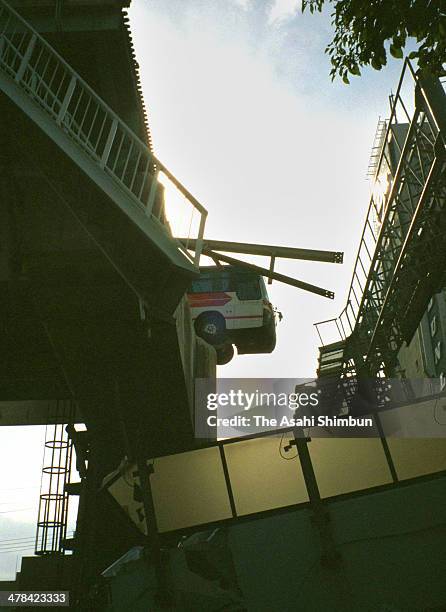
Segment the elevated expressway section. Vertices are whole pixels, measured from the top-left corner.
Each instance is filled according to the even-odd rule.
[[[20,415],[27,409],[25,422],[40,422],[43,404],[38,404],[34,416],[28,402],[72,398],[78,402],[80,417],[97,437],[104,473],[124,455],[142,451],[142,447],[187,448],[194,444],[190,414],[196,351],[206,351],[188,327],[187,306],[183,296],[192,279],[198,274],[200,247],[193,256],[173,235],[172,202],[181,206],[196,240],[202,240],[207,212],[153,154],[138,89],[138,77],[121,2],[67,2],[62,13],[54,13],[54,3],[15,2],[36,25],[35,29],[4,0],[0,2],[0,181],[1,199],[0,312],[2,323],[0,338],[4,358],[0,371],[0,402],[22,402]],[[4,424],[15,421],[10,409]]]
[[[107,493],[99,491],[102,478],[128,456],[137,461],[144,457],[195,448],[192,422],[194,377],[215,375],[215,350],[195,337],[184,294],[192,279],[197,277],[207,211],[153,154],[141,99],[137,69],[123,7],[126,3],[109,0],[55,2],[14,2],[14,6],[27,17],[25,21],[5,0],[0,1],[0,346],[3,356],[0,366],[0,425],[46,424],[54,421],[55,405],[65,401],[76,405],[76,420],[86,423],[88,442],[88,473],[82,481],[77,530],[77,540],[71,544],[78,569],[67,573],[84,583],[139,539],[120,513],[114,512]],[[186,218],[186,235],[199,243],[193,256],[185,246],[174,238],[179,218]],[[50,509],[40,526],[50,529],[62,517],[51,514],[51,498],[67,502],[68,490],[44,495]],[[58,540],[56,553],[62,553],[65,545]],[[37,581],[35,558],[30,575]],[[42,555],[56,549],[40,547]],[[68,557],[56,556],[63,565]]]

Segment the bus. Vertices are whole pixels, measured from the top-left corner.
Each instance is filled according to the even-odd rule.
[[[217,364],[222,365],[229,362],[234,354],[233,344],[237,347],[238,354],[257,353],[270,353],[274,350],[276,342],[276,312],[269,300],[264,280],[262,276],[246,268],[227,265],[209,266],[200,268],[200,277],[192,282],[187,294],[196,334],[215,347],[217,351]]]

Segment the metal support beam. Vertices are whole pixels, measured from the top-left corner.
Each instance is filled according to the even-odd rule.
[[[219,251],[263,256],[322,262],[342,264],[343,260],[343,252],[338,252],[287,247],[271,245],[212,240],[205,239],[202,247],[215,251]],[[191,250],[195,250],[197,241],[195,239],[177,238],[181,243]]]
[[[268,279],[268,284],[271,285],[273,280],[271,276],[271,275],[274,271],[275,259],[275,255],[273,256],[271,256],[270,265],[270,276]]]
[[[439,79],[420,74],[418,83],[416,89],[416,99],[419,104],[421,103],[420,97],[423,97],[426,105],[432,115],[438,129],[441,133],[442,137],[446,140],[446,109],[444,106],[445,92]]]
[[[137,474],[139,478],[143,503],[146,527],[146,540],[147,546],[151,554],[150,561],[154,567],[157,584],[156,599],[162,608],[168,608],[172,605],[171,596],[169,589],[167,573],[167,564],[162,552],[156,521],[156,516],[153,499],[150,478],[151,471],[153,471],[153,467],[149,467],[146,459],[142,457],[137,457]]]
[[[315,294],[332,299],[334,298],[334,293],[330,291],[276,272],[272,272],[268,269],[212,251],[207,248],[203,248],[203,254],[210,257],[215,260],[219,260],[232,265],[249,269],[267,278],[270,278]]]
[[[333,535],[328,512],[321,498],[314,469],[308,447],[309,440],[304,434],[302,429],[296,428],[293,432],[294,438],[294,442],[296,446],[301,467],[309,498],[310,506],[313,512],[313,518],[314,524],[319,533],[321,545],[321,564],[326,567],[331,568],[337,568],[341,560],[341,556],[336,547]]]

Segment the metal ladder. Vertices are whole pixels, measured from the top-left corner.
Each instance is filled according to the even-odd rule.
[[[166,233],[175,245],[186,257],[193,259],[186,247],[172,236],[165,212],[164,193],[167,184],[177,201],[179,195],[191,210],[191,216],[198,212],[197,235],[198,244],[193,261],[197,267],[199,264],[207,211],[154,155],[150,150],[64,60],[5,0],[0,0],[0,88],[122,209],[147,233],[154,232],[153,224]]]
[[[46,428],[41,487],[35,547],[35,555],[64,554],[63,543],[67,534],[68,504],[68,494],[66,490],[66,485],[70,480],[73,445],[65,430],[65,424],[74,422],[75,406],[71,400],[59,400],[49,404],[48,417],[49,423]]]

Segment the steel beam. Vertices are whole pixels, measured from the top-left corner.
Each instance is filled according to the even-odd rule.
[[[207,248],[203,248],[203,254],[215,260],[219,260],[232,265],[249,269],[265,277],[270,278],[315,294],[332,299],[334,298],[334,293],[330,291],[294,278],[276,272],[272,272],[268,269],[218,253]]]
[[[228,252],[264,256],[279,258],[283,258],[341,264],[343,261],[343,252],[338,252],[287,247],[272,245],[245,243],[204,239],[203,243],[207,250]],[[195,250],[197,241],[194,239],[178,238],[176,239],[189,249]]]

